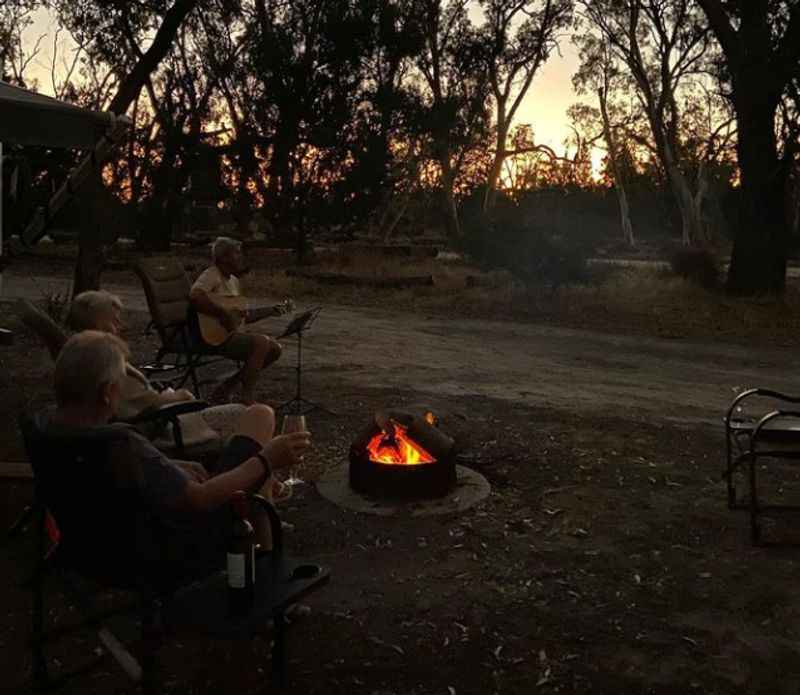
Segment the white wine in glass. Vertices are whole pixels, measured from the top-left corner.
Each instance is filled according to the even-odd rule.
[[[288,414],[284,416],[281,429],[281,434],[287,434],[295,432],[301,432],[308,431],[307,429],[305,416],[301,414]],[[293,486],[305,482],[295,475],[296,471],[296,466],[289,469],[287,480],[283,481],[285,485]]]

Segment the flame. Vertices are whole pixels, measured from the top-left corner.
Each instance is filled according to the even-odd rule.
[[[436,426],[438,421],[438,418],[430,411],[429,411],[425,413],[424,418],[431,426]]]
[[[434,457],[407,435],[407,427],[390,420],[389,427],[393,431],[377,433],[367,445],[370,459],[376,463],[402,465],[416,465],[436,462]]]

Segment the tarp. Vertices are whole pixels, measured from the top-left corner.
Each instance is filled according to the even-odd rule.
[[[51,147],[87,149],[94,147],[97,142],[115,123],[115,116],[109,112],[98,112],[85,109],[0,81],[0,142],[24,145],[35,145]]]

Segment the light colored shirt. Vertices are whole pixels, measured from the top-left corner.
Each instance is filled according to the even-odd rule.
[[[241,296],[241,289],[239,280],[236,276],[232,275],[225,279],[216,265],[212,265],[200,274],[191,289],[200,289],[211,295],[231,297],[236,297]]]

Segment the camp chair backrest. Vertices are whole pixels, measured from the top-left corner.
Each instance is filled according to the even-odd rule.
[[[32,330],[45,345],[54,361],[69,337],[67,331],[59,325],[44,312],[39,309],[28,300],[20,299],[16,303],[14,308],[18,316],[25,326]]]
[[[145,258],[137,261],[134,265],[134,269],[142,282],[152,319],[162,341],[166,342],[175,327],[185,324],[189,307],[190,282],[182,265],[176,258]]]
[[[42,416],[22,415],[19,423],[28,456],[33,469],[37,502],[43,505],[53,517],[60,534],[58,555],[62,563],[83,573],[117,586],[134,585],[158,562],[156,523],[148,512],[135,481],[114,468],[113,447],[132,434],[130,428],[119,426],[97,428],[85,434],[53,435],[42,428]]]

